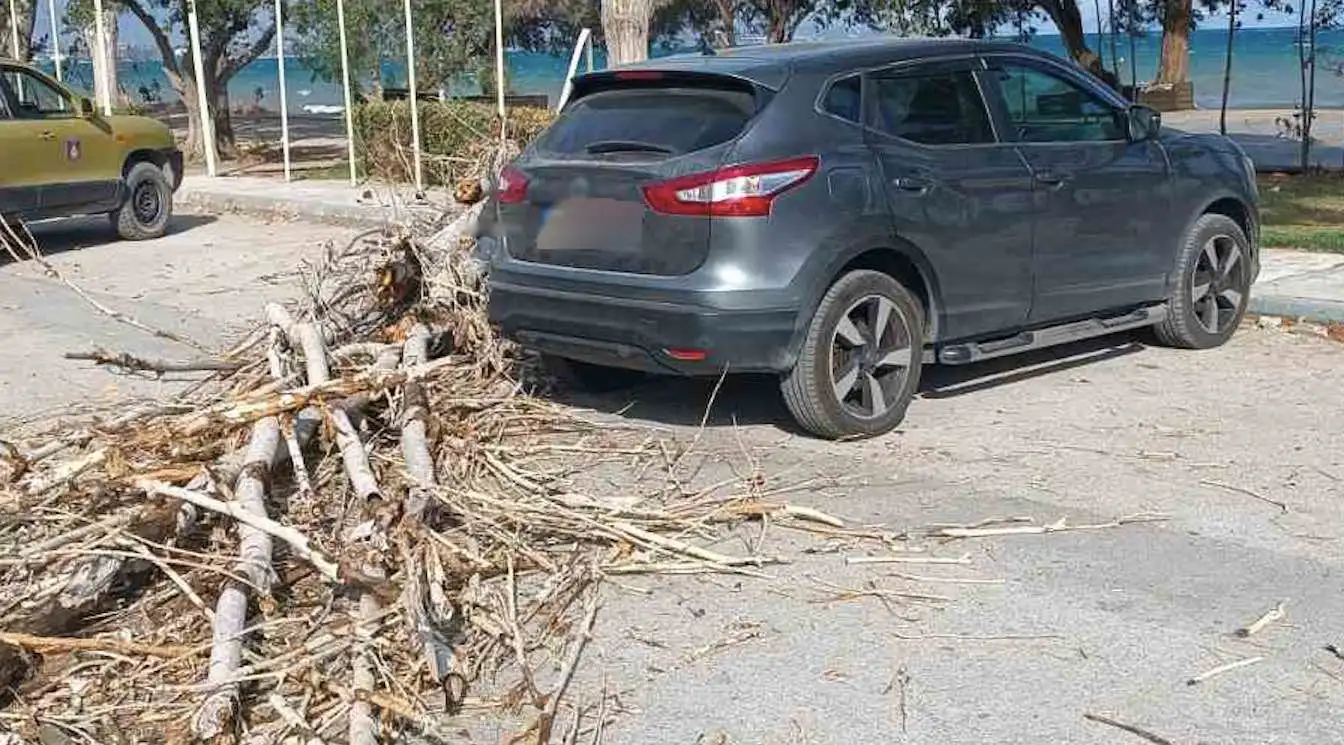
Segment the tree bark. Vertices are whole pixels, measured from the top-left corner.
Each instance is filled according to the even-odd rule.
[[[31,59],[33,43],[32,36],[35,25],[37,3],[33,0],[15,0],[15,8],[19,16],[20,25],[18,31],[18,56],[21,61],[27,61]],[[8,2],[0,3],[0,56],[9,57],[14,54],[13,39],[11,28],[12,20],[10,16]]]
[[[1191,24],[1192,0],[1166,0],[1163,5],[1162,18],[1162,42],[1158,73],[1155,82],[1159,84],[1178,84],[1188,82],[1189,76],[1189,39]]]
[[[1237,13],[1240,0],[1232,0],[1229,6],[1228,38],[1226,50],[1223,81],[1219,123],[1220,134],[1226,136],[1227,132],[1226,120],[1229,95],[1234,45],[1234,38],[1237,28]]]
[[[1301,41],[1300,46],[1303,56],[1303,97],[1301,127],[1302,132],[1301,145],[1301,167],[1304,172],[1311,169],[1312,127],[1314,120],[1314,102],[1317,54],[1316,44],[1317,40],[1317,31],[1320,25],[1318,21],[1316,0],[1311,0],[1309,14],[1299,18],[1299,26],[1305,30],[1307,37]]]
[[[1068,55],[1085,68],[1095,73],[1101,70],[1100,57],[1087,46],[1081,13],[1076,0],[1037,0],[1038,7],[1047,14],[1058,29]]]
[[[730,48],[736,45],[736,29],[737,4],[736,0],[713,0],[713,4],[718,14],[717,23],[711,28],[712,46],[718,49]]]
[[[601,16],[604,35],[607,41],[610,62],[613,66],[642,61],[648,58],[650,21],[655,7],[653,0],[601,0]]]

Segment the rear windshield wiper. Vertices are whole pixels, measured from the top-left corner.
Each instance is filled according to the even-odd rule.
[[[675,152],[668,147],[646,142],[614,140],[606,140],[588,144],[584,150],[590,154],[601,154],[625,152],[644,152],[670,155]]]

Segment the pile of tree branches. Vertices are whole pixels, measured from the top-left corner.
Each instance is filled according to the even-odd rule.
[[[598,611],[598,587],[609,574],[749,571],[768,557],[725,555],[702,546],[726,524],[767,514],[759,488],[744,484],[702,493],[671,486],[626,494],[587,490],[574,474],[665,461],[669,445],[527,394],[530,368],[518,353],[495,337],[483,313],[484,290],[468,256],[471,211],[435,234],[373,231],[328,252],[302,272],[303,303],[265,306],[264,319],[243,341],[197,365],[205,378],[182,395],[132,404],[90,421],[66,417],[22,438],[6,435],[0,455],[0,727],[26,742],[282,741],[372,743],[398,731],[441,736],[450,714],[472,709],[504,709],[525,715],[524,741],[545,743]],[[47,264],[23,226],[3,225],[4,245],[15,257]],[[108,366],[157,369],[164,363],[109,352],[94,359]]]

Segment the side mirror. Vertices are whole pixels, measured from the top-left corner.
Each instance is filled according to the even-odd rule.
[[[1152,108],[1144,105],[1132,105],[1128,111],[1129,133],[1130,140],[1136,142],[1157,139],[1161,129],[1161,113]]]
[[[84,118],[93,118],[96,113],[95,107],[91,100],[86,97],[79,97],[77,100],[77,109],[80,116]]]

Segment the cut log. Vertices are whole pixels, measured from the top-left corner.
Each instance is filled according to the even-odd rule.
[[[215,684],[193,719],[192,728],[197,739],[214,740],[227,732],[238,705],[238,684],[228,682],[241,663],[250,586],[267,593],[274,579],[271,564],[272,538],[267,532],[242,523],[238,529],[240,541],[240,561],[233,569],[248,582],[231,579],[226,582],[217,602],[213,627],[213,641],[207,684]],[[261,516],[266,516],[266,492],[270,468],[279,449],[280,433],[279,420],[268,416],[255,424],[248,449],[245,464],[234,490],[235,500],[247,510]]]

